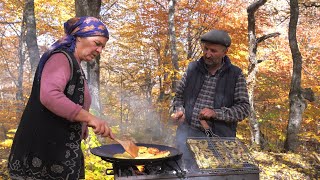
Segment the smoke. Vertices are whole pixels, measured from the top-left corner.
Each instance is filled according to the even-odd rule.
[[[116,116],[113,115],[112,121],[109,121],[111,126],[119,126],[119,133],[116,134],[118,138],[125,139],[129,139],[135,142],[139,143],[143,143],[160,144],[170,146],[174,146],[175,132],[175,128],[168,124],[169,119],[169,110],[165,108],[153,106],[146,98],[143,98],[128,91],[123,91],[125,92],[119,93],[119,97],[118,106],[116,106],[117,111]],[[104,115],[111,116],[106,114]]]

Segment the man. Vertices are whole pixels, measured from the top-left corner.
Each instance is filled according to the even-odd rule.
[[[182,78],[178,84],[175,96],[172,103],[174,111],[172,118],[180,123],[177,132],[177,146],[182,152],[186,153],[186,137],[206,137],[205,131],[210,130],[216,135],[222,137],[235,137],[236,133],[237,123],[247,117],[250,109],[245,78],[240,68],[232,64],[228,56],[226,55],[231,44],[231,39],[227,32],[220,30],[212,30],[201,36],[201,43],[203,51],[203,55],[199,60],[191,62]]]

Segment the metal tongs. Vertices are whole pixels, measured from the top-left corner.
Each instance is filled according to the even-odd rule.
[[[199,120],[201,124],[204,129],[205,133],[207,137],[217,137],[217,135],[215,135],[212,131],[212,130],[206,121],[207,120],[203,120],[199,119]]]

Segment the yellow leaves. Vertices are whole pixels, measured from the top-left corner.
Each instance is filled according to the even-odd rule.
[[[311,174],[315,173],[314,167],[311,166],[309,162],[311,160],[307,160],[304,155],[293,153],[276,153],[268,152],[252,151],[252,155],[259,164],[259,169],[261,170],[260,177],[262,179],[283,179],[281,178],[290,179],[309,179]]]
[[[92,154],[89,154],[85,155],[85,169],[86,179],[90,179],[95,180],[93,179],[101,180],[114,178],[111,176],[107,176],[105,175],[105,171],[106,169],[110,169],[112,168],[112,164],[107,162],[103,160],[99,157]]]
[[[9,138],[13,138],[14,136],[14,134],[7,134],[6,136]]]
[[[11,129],[7,131],[10,133],[16,133],[17,129]]]
[[[301,133],[300,134],[301,139],[302,139],[306,141],[317,141],[315,142],[320,143],[320,137],[316,132],[309,131]]]
[[[236,137],[241,140],[245,138],[240,134],[237,134]]]
[[[75,15],[74,6],[75,8],[74,1],[69,0],[63,1],[54,1],[38,0],[34,2],[35,8],[35,14],[37,22],[37,30],[39,33],[39,35],[44,34],[50,34],[54,35],[56,39],[60,38],[63,34],[63,23],[67,20]]]
[[[320,154],[316,152],[312,152],[312,156],[315,158],[315,162],[318,164],[320,164]]]
[[[252,155],[257,162],[263,161],[264,162],[269,163],[275,160],[274,159],[272,156],[267,156],[264,152],[254,151],[253,150]]]
[[[3,140],[5,141],[0,142],[0,146],[2,149],[5,148],[10,148],[12,146],[13,140],[12,140],[14,136],[14,134],[16,131],[16,129],[10,129],[6,135],[7,138],[8,136],[8,139]]]
[[[120,131],[120,126],[118,125],[114,126],[112,126],[111,129],[114,134],[118,134]]]
[[[114,177],[112,176],[107,176],[106,177],[105,172],[107,168],[110,169],[112,168],[112,164],[105,161],[101,159],[101,158],[90,153],[90,148],[95,148],[93,147],[101,146],[101,144],[98,140],[96,135],[93,132],[91,128],[89,128],[89,133],[90,135],[88,139],[84,142],[82,142],[81,147],[84,153],[85,163],[85,169],[86,179],[94,180],[96,179],[98,180],[111,179]],[[112,127],[113,131],[117,127]]]
[[[13,140],[11,139],[7,139],[2,142],[0,142],[0,146],[8,148],[10,148],[12,144]]]

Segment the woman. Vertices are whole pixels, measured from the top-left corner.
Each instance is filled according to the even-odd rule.
[[[109,38],[108,30],[102,22],[93,17],[78,17],[70,19],[64,24],[65,36],[54,43],[51,47],[41,58],[36,72],[30,97],[27,105],[24,111],[13,142],[8,165],[10,177],[14,179],[84,179],[84,160],[80,145],[82,138],[86,138],[88,134],[88,126],[93,128],[94,132],[99,135],[113,139],[114,137],[107,123],[103,120],[93,115],[88,112],[91,101],[86,80],[80,65],[80,61],[90,61],[100,54]]]

